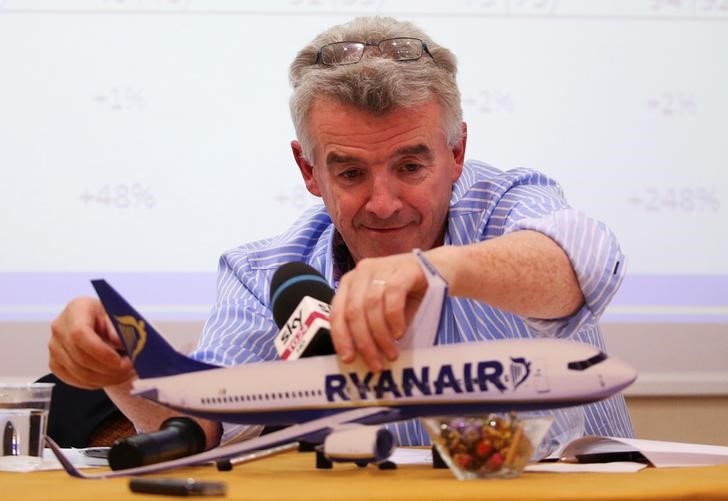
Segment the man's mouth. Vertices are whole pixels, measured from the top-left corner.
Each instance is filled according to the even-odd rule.
[[[408,225],[401,225],[403,226],[389,227],[381,227],[363,226],[368,231],[376,233],[386,234],[390,233],[394,233],[403,229]]]

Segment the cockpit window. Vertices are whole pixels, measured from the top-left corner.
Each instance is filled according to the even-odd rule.
[[[595,355],[588,359],[581,361],[568,362],[568,369],[582,371],[607,359],[607,354],[600,352],[596,355]]]

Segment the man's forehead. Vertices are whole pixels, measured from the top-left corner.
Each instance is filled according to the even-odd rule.
[[[432,155],[435,145],[430,143],[445,137],[440,103],[435,99],[421,103],[416,106],[395,108],[385,113],[374,113],[356,106],[323,97],[315,100],[309,114],[309,124],[314,147],[327,164],[338,164],[362,159],[370,149],[380,149],[380,154],[389,158],[406,155]]]
[[[352,102],[347,99],[324,93],[313,98],[310,104],[310,110],[314,110],[318,107],[347,109],[364,113],[376,118],[385,117],[393,113],[400,111],[412,111],[420,109],[425,106],[434,105],[439,108],[441,103],[437,96],[428,91],[411,102],[405,102],[399,104],[392,102],[384,109],[372,109],[367,107],[363,100],[361,102],[354,98],[356,102]]]

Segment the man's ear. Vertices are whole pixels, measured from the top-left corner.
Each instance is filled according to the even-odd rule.
[[[291,140],[291,147],[292,151],[296,164],[297,164],[302,175],[307,189],[312,195],[320,197],[321,193],[319,189],[318,184],[313,175],[313,166],[304,157],[301,145],[297,140]]]
[[[457,181],[461,174],[463,165],[465,159],[465,155],[467,139],[467,124],[462,121],[461,128],[461,138],[452,148],[452,152],[454,161],[453,182]]]

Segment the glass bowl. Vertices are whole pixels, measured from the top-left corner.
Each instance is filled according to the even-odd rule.
[[[536,450],[554,419],[550,416],[528,417],[521,418],[515,413],[508,414],[492,414],[485,416],[457,417],[438,417],[423,419],[424,424],[437,451],[456,477],[461,480],[481,478],[509,478],[519,476]]]

